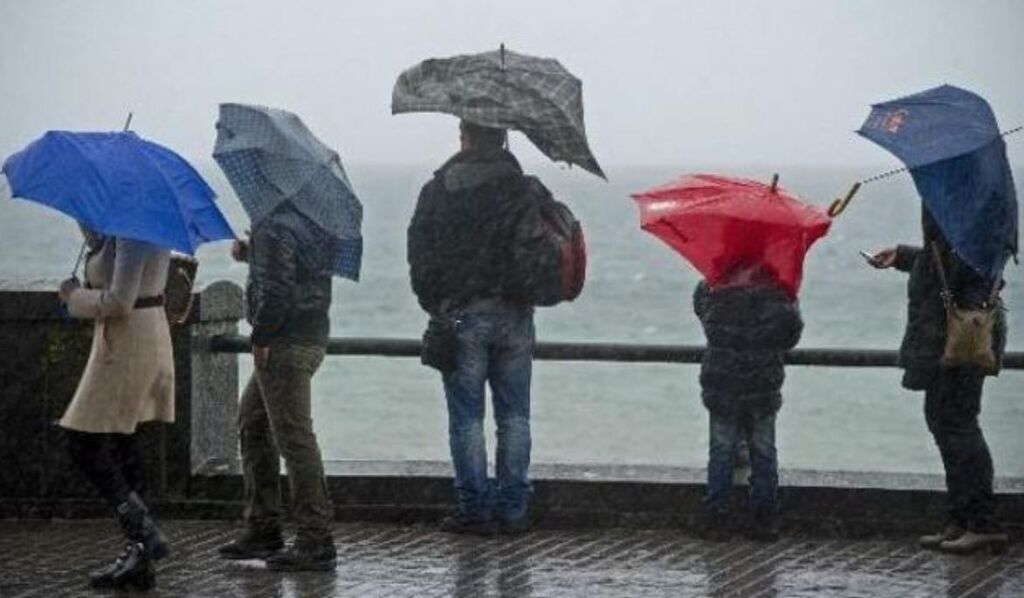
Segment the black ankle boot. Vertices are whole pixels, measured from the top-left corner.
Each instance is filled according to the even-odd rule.
[[[125,590],[147,591],[155,587],[156,583],[154,567],[145,547],[142,543],[133,543],[126,546],[125,558],[121,560],[121,566],[112,574],[112,584],[114,589]]]
[[[134,491],[128,494],[128,499],[117,507],[117,516],[124,534],[129,540],[143,544],[147,558],[154,560],[159,560],[167,556],[170,551],[167,538],[150,515],[147,506]]]
[[[123,550],[114,563],[90,575],[90,587],[97,589],[109,589],[147,591],[156,586],[155,571],[142,543],[127,543]]]

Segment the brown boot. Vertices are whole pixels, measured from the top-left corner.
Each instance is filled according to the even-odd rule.
[[[943,542],[956,540],[965,533],[964,527],[955,522],[948,522],[943,530],[937,533],[921,536],[919,539],[919,544],[922,548],[931,549],[938,549]]]
[[[966,531],[956,539],[941,542],[938,548],[944,552],[955,554],[970,554],[982,549],[987,549],[992,554],[998,555],[1006,551],[1009,543],[1007,534],[996,531],[990,532],[984,532]]]

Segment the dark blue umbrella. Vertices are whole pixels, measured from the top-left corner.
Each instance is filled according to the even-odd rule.
[[[214,202],[215,194],[192,166],[171,150],[139,137],[133,132],[105,133],[50,131],[5,161],[2,170],[6,176],[14,196],[34,201],[65,213],[86,227],[100,234],[133,239],[191,254],[204,242],[235,238],[231,228]]]
[[[991,107],[982,97],[949,84],[902,98],[873,105],[871,113],[858,133],[890,151],[906,164],[926,208],[938,225],[948,243],[967,264],[984,276],[994,278],[1000,274],[1007,258],[1017,253],[1018,244],[1016,192],[1002,137]]]

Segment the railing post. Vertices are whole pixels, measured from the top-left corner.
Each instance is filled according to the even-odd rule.
[[[216,354],[210,350],[210,339],[216,335],[237,334],[239,321],[244,315],[243,291],[233,283],[221,281],[207,286],[195,295],[192,310],[186,322],[172,329],[176,380],[176,422],[171,426],[160,426],[159,446],[150,445],[150,453],[158,455],[159,471],[158,483],[161,495],[185,496],[193,471],[214,471],[237,459],[237,413],[239,380],[237,355]]]

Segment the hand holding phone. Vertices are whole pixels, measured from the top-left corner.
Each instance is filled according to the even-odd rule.
[[[859,252],[870,265],[876,268],[881,269],[891,268],[895,266],[897,252],[895,248],[889,248],[873,254],[863,250]]]

